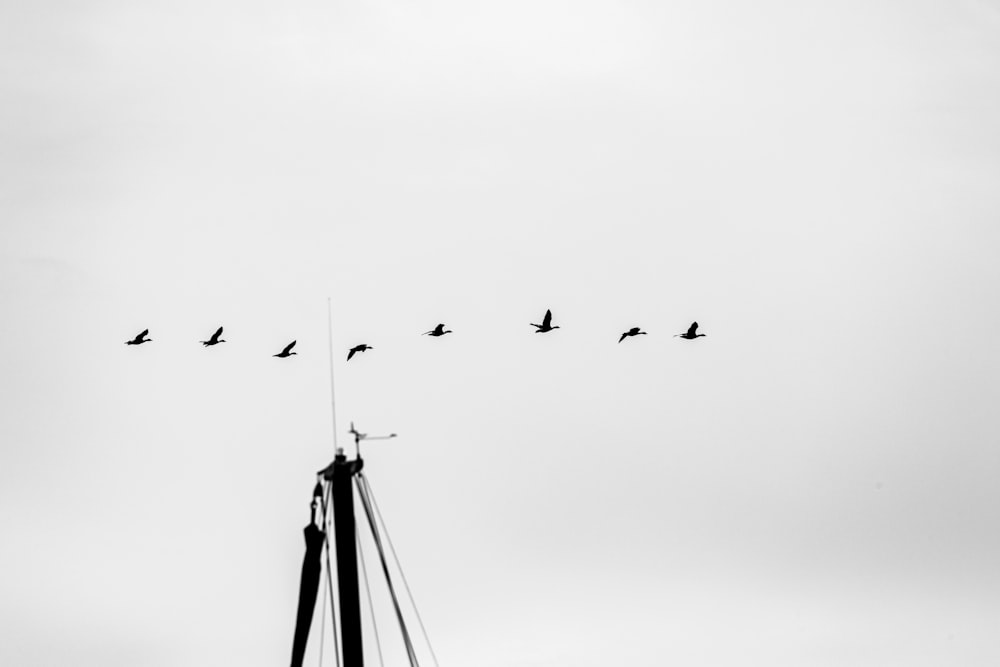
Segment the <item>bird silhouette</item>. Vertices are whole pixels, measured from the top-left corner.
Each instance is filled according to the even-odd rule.
[[[286,358],[292,355],[296,355],[296,352],[289,351],[295,346],[297,341],[294,340],[286,346],[281,352],[271,356],[282,358]]]
[[[347,359],[349,361],[353,357],[355,353],[364,352],[370,349],[374,349],[373,347],[366,344],[360,344],[350,349]]]
[[[140,333],[133,339],[124,343],[127,345],[140,345],[146,342],[150,342],[153,340],[145,337],[148,335],[149,331],[148,328]]]
[[[619,339],[618,343],[622,342],[625,338],[638,335],[646,335],[647,332],[640,331],[640,327],[634,327],[629,330],[623,333]]]
[[[199,341],[205,346],[212,346],[217,344],[227,342],[223,339],[219,339],[223,331],[223,327],[219,327],[218,329],[211,337],[208,341]]]
[[[551,325],[552,315],[551,310],[547,310],[541,325],[533,323],[528,323],[532,326],[536,327],[536,333],[544,333],[560,327]]]
[[[444,330],[444,324],[438,324],[433,330],[426,332],[421,335],[428,335],[437,337],[453,332],[450,330]]]
[[[699,326],[697,322],[693,322],[689,328],[686,333],[674,335],[674,337],[681,337],[687,339],[692,340],[698,337],[703,337],[707,335],[703,334],[697,334],[696,332]]]

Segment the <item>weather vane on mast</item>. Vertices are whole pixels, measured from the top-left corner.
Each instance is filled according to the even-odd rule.
[[[358,432],[352,420],[349,432],[354,435],[354,437],[356,448],[356,455],[359,460],[360,458],[360,440],[385,440],[397,437],[397,433],[391,433],[386,436],[370,436],[366,433]]]

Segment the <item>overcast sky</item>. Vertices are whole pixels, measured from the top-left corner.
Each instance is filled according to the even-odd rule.
[[[332,301],[339,438],[346,445],[348,424],[401,437],[366,447],[367,471],[442,667],[981,666],[1000,664],[1000,430],[995,410],[1000,396],[1000,4],[995,0],[706,1],[644,0],[205,1],[0,1],[0,645],[2,665],[267,667],[288,661],[313,473],[332,459],[326,298]],[[378,611],[389,664],[403,664],[388,607]],[[530,326],[550,307],[561,329],[539,336]],[[706,338],[672,338],[697,319]],[[437,339],[419,335],[442,321],[455,333]],[[122,344],[147,327],[154,342],[137,347]],[[347,348],[362,342],[376,348],[345,363]],[[227,344],[201,347],[219,325]],[[296,338],[297,357],[271,357]],[[650,334],[615,342],[632,325]]]

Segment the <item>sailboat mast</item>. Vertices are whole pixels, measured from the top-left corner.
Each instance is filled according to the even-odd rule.
[[[358,574],[357,549],[353,489],[353,477],[362,469],[363,461],[359,458],[349,462],[342,452],[338,452],[327,477],[331,482],[340,612],[343,667],[364,667]]]

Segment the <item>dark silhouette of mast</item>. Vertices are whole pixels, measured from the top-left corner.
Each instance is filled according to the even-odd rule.
[[[338,593],[339,597],[343,667],[364,667],[361,621],[353,489],[353,478],[364,466],[361,458],[349,462],[343,452],[339,450],[333,462],[324,472],[324,476],[331,484],[332,501],[334,520],[334,537],[336,553]]]
[[[317,474],[328,483],[331,502],[323,504],[323,524],[327,523],[326,512],[332,509],[333,527],[332,534],[336,560],[337,586],[336,596],[339,602],[341,667],[364,667],[362,627],[358,571],[358,553],[354,498],[355,478],[363,479],[360,473],[364,465],[359,449],[360,441],[365,439],[380,440],[394,438],[396,434],[385,436],[369,436],[356,430],[352,421],[351,429],[358,452],[355,459],[349,461],[339,446],[334,461]],[[307,556],[303,566],[303,581],[299,617],[296,628],[292,667],[300,667],[311,620],[319,574],[318,550],[325,536],[329,546],[329,539],[316,524],[315,511],[317,501],[322,500],[322,484],[317,484],[313,501],[313,522],[306,530]],[[332,570],[327,556],[328,573]]]

